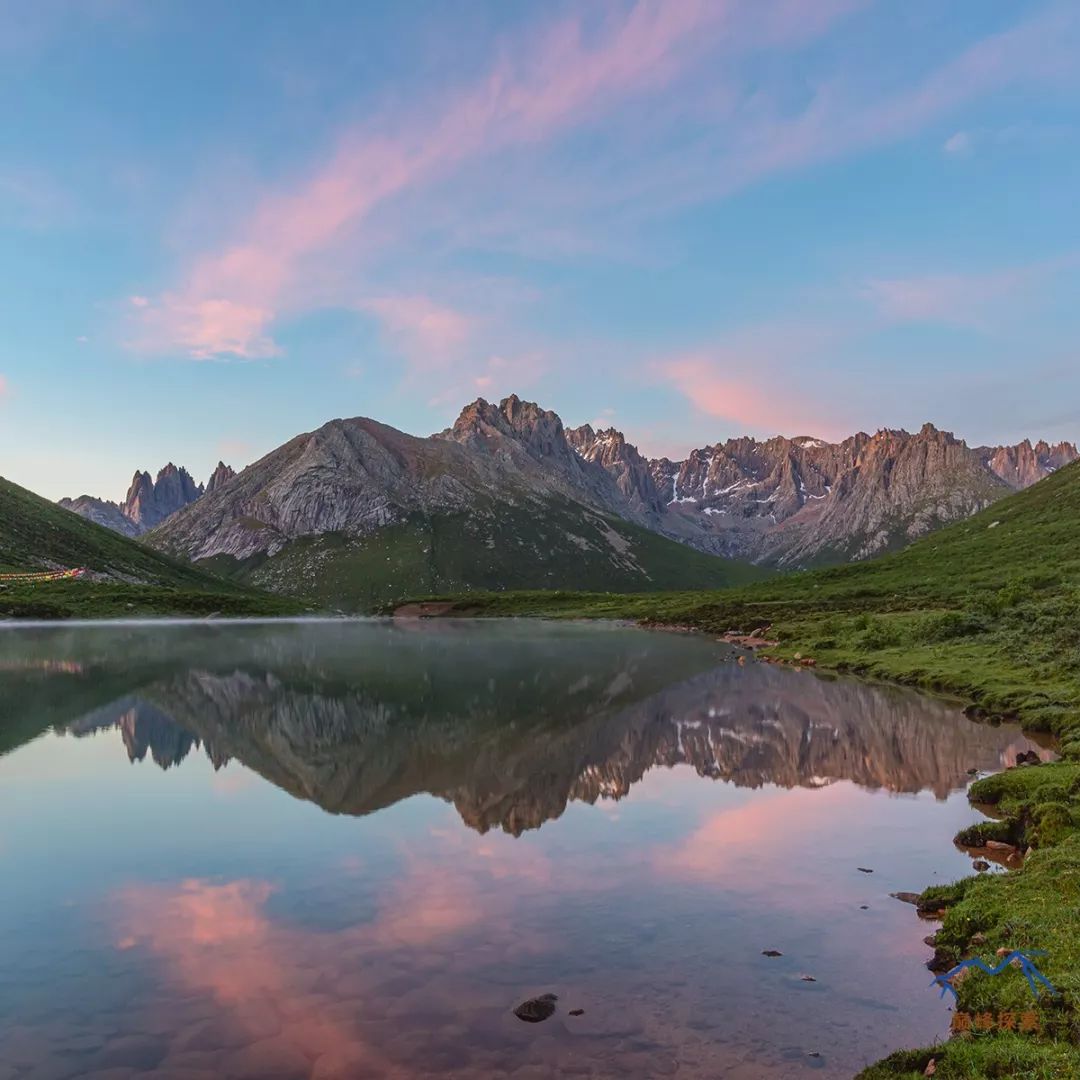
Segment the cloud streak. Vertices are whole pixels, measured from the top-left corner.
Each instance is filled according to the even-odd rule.
[[[186,354],[197,359],[220,355],[253,358],[277,354],[271,330],[304,263],[365,222],[377,209],[407,191],[439,182],[467,162],[510,147],[534,144],[588,124],[617,104],[668,85],[720,37],[758,43],[797,40],[815,32],[852,5],[844,0],[824,0],[811,11],[783,0],[752,4],[718,0],[639,0],[620,17],[607,18],[599,28],[588,30],[580,18],[561,19],[529,36],[536,46],[505,52],[483,79],[438,101],[423,102],[403,116],[388,117],[366,128],[345,133],[327,162],[293,189],[265,195],[231,243],[196,260],[177,288],[164,292],[142,316],[131,344],[140,351]]]
[[[1076,267],[1080,261],[1076,254],[1067,254],[1057,258],[1027,265],[980,273],[934,273],[904,277],[871,279],[863,290],[863,295],[887,319],[903,323],[933,323],[985,330],[1024,299],[1032,297],[1038,287],[1057,274]]]
[[[474,321],[462,312],[422,295],[370,297],[360,302],[360,308],[377,318],[390,342],[415,365],[423,368],[443,364],[452,360],[469,341],[474,331]]]

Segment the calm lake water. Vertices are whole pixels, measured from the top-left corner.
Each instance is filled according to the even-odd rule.
[[[253,1077],[845,1077],[890,1050],[945,1036],[950,1016],[924,969],[926,924],[888,894],[969,873],[971,861],[950,844],[955,831],[976,818],[964,795],[969,769],[994,770],[1030,743],[1015,728],[975,725],[949,704],[904,692],[735,660],[727,647],[709,639],[600,625],[354,622],[70,627],[0,630],[0,1078]],[[511,1010],[525,998],[557,993],[558,1012],[541,1024],[523,1024]]]

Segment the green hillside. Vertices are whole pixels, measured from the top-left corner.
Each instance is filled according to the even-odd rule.
[[[722,593],[689,592],[631,596],[542,592],[462,597],[454,601],[456,613],[615,617],[693,626],[712,632],[770,627],[768,636],[779,641],[774,657],[897,680],[966,697],[982,714],[1016,716],[1024,726],[1059,735],[1061,762],[1015,768],[972,784],[972,801],[993,806],[997,821],[957,838],[968,844],[996,838],[1030,851],[1021,869],[1005,875],[982,875],[923,894],[929,906],[948,909],[936,944],[952,962],[974,954],[994,963],[996,949],[1046,950],[1038,966],[1062,994],[1035,1003],[1019,969],[994,977],[977,975],[960,983],[958,1010],[968,1013],[1017,1014],[1035,1008],[1038,1033],[976,1032],[930,1049],[900,1052],[864,1072],[862,1080],[923,1077],[932,1058],[936,1080],[1019,1076],[1063,1080],[1080,1077],[1080,467],[1079,462],[970,519],[930,535],[900,553],[869,562],[777,578]]]
[[[405,523],[386,527],[362,539],[333,533],[294,541],[273,557],[259,556],[243,562],[219,556],[202,564],[218,573],[258,587],[307,599],[326,607],[361,612],[424,592],[466,592],[474,590],[565,588],[600,588],[616,592],[685,588],[717,589],[763,579],[768,573],[750,565],[704,554],[634,525],[566,501],[548,500],[540,510],[526,510],[517,506],[492,504],[481,512],[413,518]]]
[[[1028,725],[1060,732],[1080,713],[1080,466],[1078,462],[1024,492],[1008,497],[977,516],[929,535],[901,552],[870,561],[804,573],[795,573],[719,593],[686,592],[623,596],[588,593],[511,593],[457,598],[456,611],[477,614],[522,614],[637,618],[646,621],[692,625],[715,632],[771,626],[770,636],[781,640],[780,655],[797,651],[827,665],[964,694],[991,712],[1018,714]]]
[[[92,572],[86,579],[38,584],[0,584],[0,616],[47,618],[82,616],[89,617],[143,614],[238,614],[289,613],[296,605],[227,583],[204,571],[168,557],[84,519],[0,477],[0,573],[83,567]]]

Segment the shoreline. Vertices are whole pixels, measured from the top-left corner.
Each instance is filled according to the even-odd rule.
[[[957,1014],[1007,1018],[1031,1014],[1038,1031],[1022,1033],[1012,1028],[957,1032],[948,1040],[926,1048],[899,1050],[864,1069],[855,1080],[913,1080],[930,1074],[942,1080],[1024,1075],[1049,1080],[1074,1080],[1080,1073],[1080,858],[1080,716],[1066,710],[995,706],[994,689],[976,684],[971,673],[979,669],[974,660],[953,679],[948,678],[949,648],[940,649],[937,672],[870,648],[861,656],[843,655],[838,647],[816,649],[809,628],[823,616],[807,604],[774,620],[747,619],[737,599],[729,616],[722,596],[701,597],[696,613],[681,596],[679,616],[665,619],[656,609],[664,607],[664,597],[551,596],[499,594],[491,599],[477,597],[437,598],[438,618],[541,617],[591,620],[617,618],[654,631],[710,634],[735,646],[762,626],[769,630],[769,640],[744,654],[758,662],[781,664],[827,678],[852,678],[916,691],[951,701],[977,723],[1017,723],[1026,733],[1053,738],[1060,758],[1053,762],[1017,765],[974,779],[967,791],[969,806],[988,818],[951,838],[960,847],[979,850],[973,838],[1009,846],[1017,854],[1006,873],[978,873],[947,885],[931,885],[919,894],[917,907],[942,914],[934,938],[935,968],[946,971],[961,960],[977,956],[992,964],[1000,951],[1047,951],[1042,971],[1063,996],[1034,999],[1022,973],[1014,968],[995,978],[979,973],[957,985]],[[994,673],[993,659],[984,670]]]

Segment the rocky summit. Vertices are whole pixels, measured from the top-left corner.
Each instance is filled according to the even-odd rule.
[[[221,488],[237,474],[220,460],[206,485],[196,485],[188,471],[171,463],[162,468],[154,480],[149,472],[136,471],[124,500],[120,504],[88,495],[59,500],[59,505],[86,519],[130,537],[138,536],[160,524],[176,512],[210,492]]]

